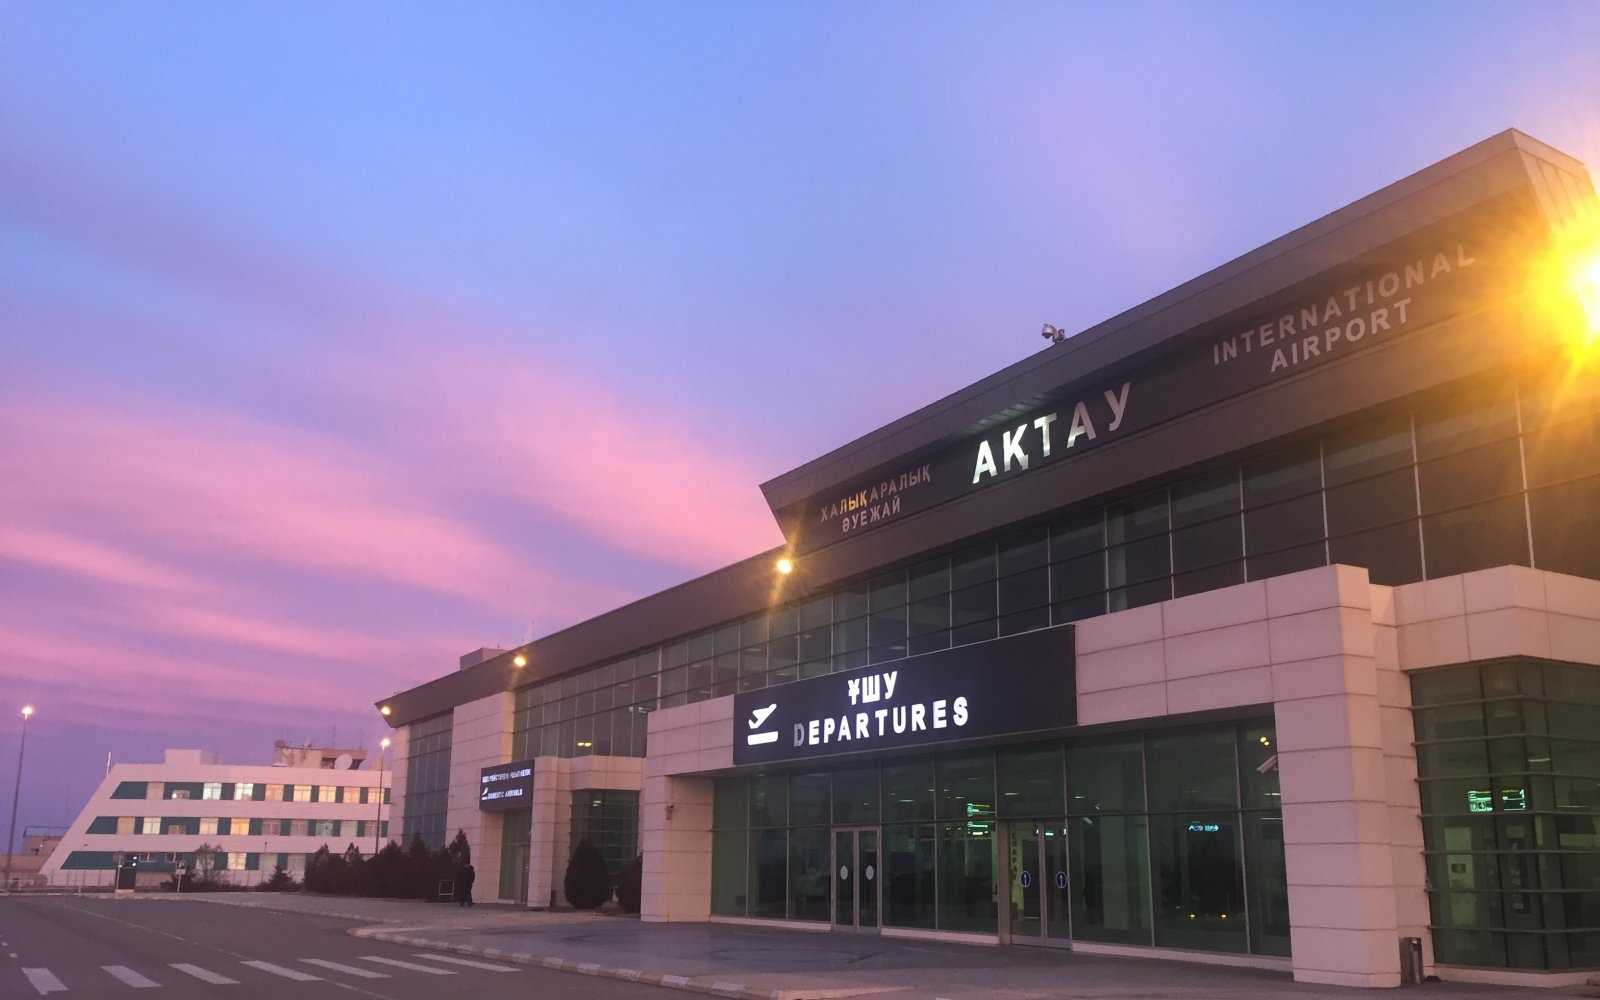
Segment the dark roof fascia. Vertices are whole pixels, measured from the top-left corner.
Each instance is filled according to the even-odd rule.
[[[773,513],[825,490],[859,480],[884,463],[926,452],[968,433],[999,412],[1107,367],[1156,351],[1167,340],[1327,269],[1529,180],[1522,156],[1544,159],[1558,168],[1588,177],[1581,162],[1513,129],[1502,132],[1107,320],[761,485]]]
[[[396,727],[425,719],[464,704],[521,687],[580,668],[618,658],[684,635],[761,612],[776,600],[788,601],[794,597],[774,592],[774,564],[782,548],[767,551],[648,596],[513,649],[464,670],[459,670],[374,703],[391,708],[387,723]],[[513,662],[517,654],[525,655],[528,665],[519,669]]]

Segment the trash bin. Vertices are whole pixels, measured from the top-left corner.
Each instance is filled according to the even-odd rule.
[[[1424,976],[1422,942],[1420,937],[1401,937],[1400,942],[1400,960],[1401,982],[1405,984],[1421,984]]]

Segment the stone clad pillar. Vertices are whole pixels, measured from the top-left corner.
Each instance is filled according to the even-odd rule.
[[[1297,981],[1361,987],[1399,986],[1399,927],[1376,650],[1379,626],[1373,621],[1372,592],[1365,569],[1340,566],[1267,580],[1274,708],[1281,780],[1293,974]]]

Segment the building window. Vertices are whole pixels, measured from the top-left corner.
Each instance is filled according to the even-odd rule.
[[[218,818],[201,818],[199,822],[200,823],[199,830],[200,835],[214,835],[218,833]]]
[[[637,854],[638,792],[606,790],[579,790],[572,793],[572,812],[571,841],[574,845],[583,838],[588,838],[600,852],[613,875]]]
[[[202,798],[210,800],[220,800],[222,797],[222,782],[205,782],[202,788]]]
[[[317,820],[312,823],[311,836],[330,837],[337,835],[336,826],[336,821],[330,820]]]
[[[147,797],[147,782],[121,781],[117,786],[110,797],[114,799],[143,799]]]
[[[283,801],[284,791],[284,786],[280,784],[267,784],[265,787],[264,801]]]
[[[145,835],[158,835],[161,833],[162,819],[158,815],[157,817],[143,817],[142,822],[141,833]]]
[[[450,767],[452,728],[452,713],[447,713],[410,725],[407,747],[406,791],[402,824],[402,842],[408,846],[414,837],[420,837],[428,847],[437,851],[445,846],[445,833]]]
[[[1411,674],[1425,851],[1435,953],[1441,963],[1531,969],[1591,968],[1600,965],[1600,853],[1600,737],[1593,720],[1600,707],[1600,668],[1526,659],[1421,671]]]
[[[315,786],[299,784],[291,786],[293,790],[292,795],[292,801],[297,802],[309,802],[313,801],[313,793]]]
[[[136,827],[139,821],[137,817],[126,816],[117,818],[116,834],[121,835],[133,835],[136,831]]]
[[[325,786],[319,786],[316,801],[324,803],[333,803],[336,799],[336,790],[334,786]]]
[[[245,870],[247,858],[247,852],[228,852],[226,856],[226,869],[232,871],[238,871]]]

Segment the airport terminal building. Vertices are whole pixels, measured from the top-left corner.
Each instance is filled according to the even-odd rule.
[[[456,671],[379,703],[396,732],[395,803],[404,838],[469,834],[483,894],[543,907],[557,900],[570,845],[587,835],[614,863],[644,855],[644,920],[745,922],[1275,967],[1308,982],[1391,987],[1415,972],[1407,939],[1420,940],[1422,973],[1498,982],[1578,982],[1600,966],[1600,379],[1600,295],[1560,271],[1574,232],[1595,233],[1596,197],[1583,164],[1520,133],[1506,131],[763,485],[787,544],[512,650],[475,653]]]

